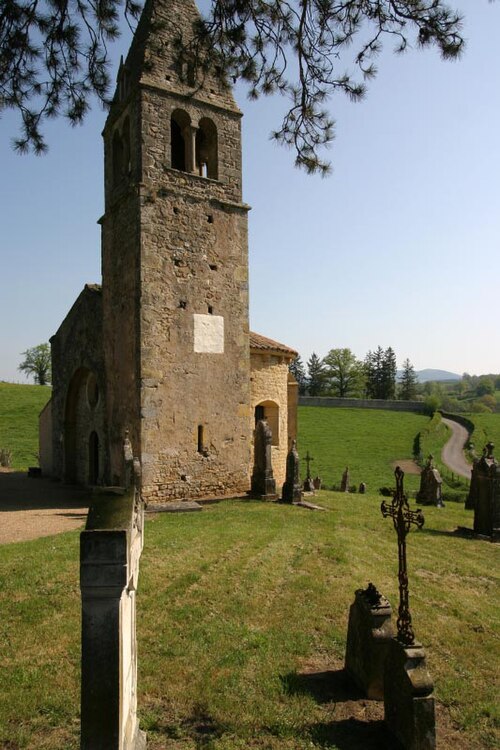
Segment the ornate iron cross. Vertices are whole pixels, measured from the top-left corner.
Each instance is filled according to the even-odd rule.
[[[306,478],[307,480],[311,479],[310,468],[310,462],[314,460],[314,458],[310,456],[309,452],[308,450],[304,459],[307,465],[307,474]]]
[[[391,506],[384,501],[380,504],[383,517],[391,516],[398,539],[398,555],[399,569],[398,573],[400,600],[397,623],[397,639],[405,645],[412,645],[415,640],[409,606],[409,594],[406,552],[406,537],[412,524],[422,529],[424,522],[424,517],[421,510],[413,511],[409,508],[408,501],[403,489],[403,481],[404,473],[399,466],[395,469],[396,489]]]

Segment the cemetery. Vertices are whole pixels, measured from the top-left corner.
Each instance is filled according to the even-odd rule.
[[[127,57],[122,61],[104,132],[105,207],[102,218],[102,284],[86,284],[52,338],[52,390],[40,393],[40,448],[24,437],[22,413],[5,411],[8,424],[0,435],[2,472],[32,482],[40,496],[23,485],[26,501],[22,508],[0,496],[3,512],[41,514],[52,481],[60,489],[79,484],[86,515],[69,503],[54,508],[54,531],[26,541],[12,537],[0,545],[1,658],[0,663],[0,749],[5,750],[354,750],[478,750],[498,746],[497,695],[499,610],[496,568],[500,530],[500,473],[491,440],[474,464],[471,482],[449,482],[434,462],[449,434],[438,413],[356,409],[297,408],[299,386],[288,369],[296,350],[249,330],[247,204],[243,201],[240,111],[219,69],[203,68],[203,82],[185,47],[200,19],[193,2],[174,2],[147,3]],[[62,534],[56,516],[74,517],[74,527]],[[468,486],[467,505],[459,493]]]

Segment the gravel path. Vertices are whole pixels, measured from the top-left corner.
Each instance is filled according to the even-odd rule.
[[[86,519],[90,497],[89,491],[78,487],[62,485],[47,478],[28,478],[25,473],[19,472],[1,471],[0,476],[0,544],[30,540],[82,527]]]
[[[471,467],[466,460],[464,455],[463,448],[469,437],[467,430],[460,424],[452,420],[443,417],[442,421],[451,429],[452,435],[448,442],[443,446],[441,457],[444,464],[454,473],[470,479],[471,475]]]

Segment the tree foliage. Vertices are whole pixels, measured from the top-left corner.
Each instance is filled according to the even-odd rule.
[[[392,399],[395,397],[396,385],[396,376],[397,370],[394,350],[390,347],[384,350],[379,345],[376,351],[367,353],[364,361],[364,365],[366,380],[366,393],[369,398],[378,399]]]
[[[408,358],[403,363],[403,369],[399,381],[399,395],[402,400],[410,400],[414,399],[417,393],[418,377],[413,366]]]
[[[304,395],[306,390],[307,384],[307,378],[304,366],[300,355],[297,355],[293,361],[289,363],[289,370],[295,379],[298,384],[299,388],[299,395]]]
[[[334,122],[327,109],[328,98],[340,91],[355,101],[363,97],[367,81],[377,73],[374,62],[386,38],[394,43],[395,51],[402,52],[410,45],[437,47],[444,58],[455,58],[463,48],[460,15],[442,0],[272,0],[212,0],[209,13],[200,22],[193,40],[185,43],[182,55],[189,54],[201,70],[211,68],[233,81],[240,79],[248,83],[251,98],[279,93],[288,100],[288,108],[280,127],[272,134],[277,142],[295,150],[296,164],[310,172],[326,173],[330,166],[321,156],[322,147],[330,145],[334,135]],[[45,119],[65,114],[72,124],[81,122],[89,107],[89,99],[94,94],[103,102],[108,100],[110,84],[108,44],[119,36],[119,16],[124,12],[127,18],[137,18],[141,6],[133,0],[4,0],[0,5],[0,110],[11,107],[22,115],[22,131],[14,146],[22,151],[33,148],[38,154],[46,149],[42,128]],[[346,67],[354,68],[358,73],[346,72]]]
[[[33,376],[36,384],[43,385],[48,385],[51,381],[51,356],[50,345],[47,343],[43,343],[28,349],[21,354],[24,358],[23,362],[18,366],[18,370],[25,373],[27,377]]]
[[[342,398],[347,397],[359,397],[363,395],[364,385],[364,368],[362,362],[358,361],[355,356],[349,348],[339,348],[330,350],[323,360],[324,368],[324,377],[328,394]]]
[[[324,370],[323,361],[313,352],[307,363],[308,372],[307,385],[308,394],[311,396],[318,396],[323,394],[324,390]]]

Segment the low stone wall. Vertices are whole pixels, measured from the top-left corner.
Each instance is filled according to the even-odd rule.
[[[416,401],[412,401],[372,399],[357,399],[326,397],[299,396],[299,406],[318,406],[334,408],[351,408],[380,409],[394,411],[407,411],[419,413],[427,413],[428,408],[424,402]]]

